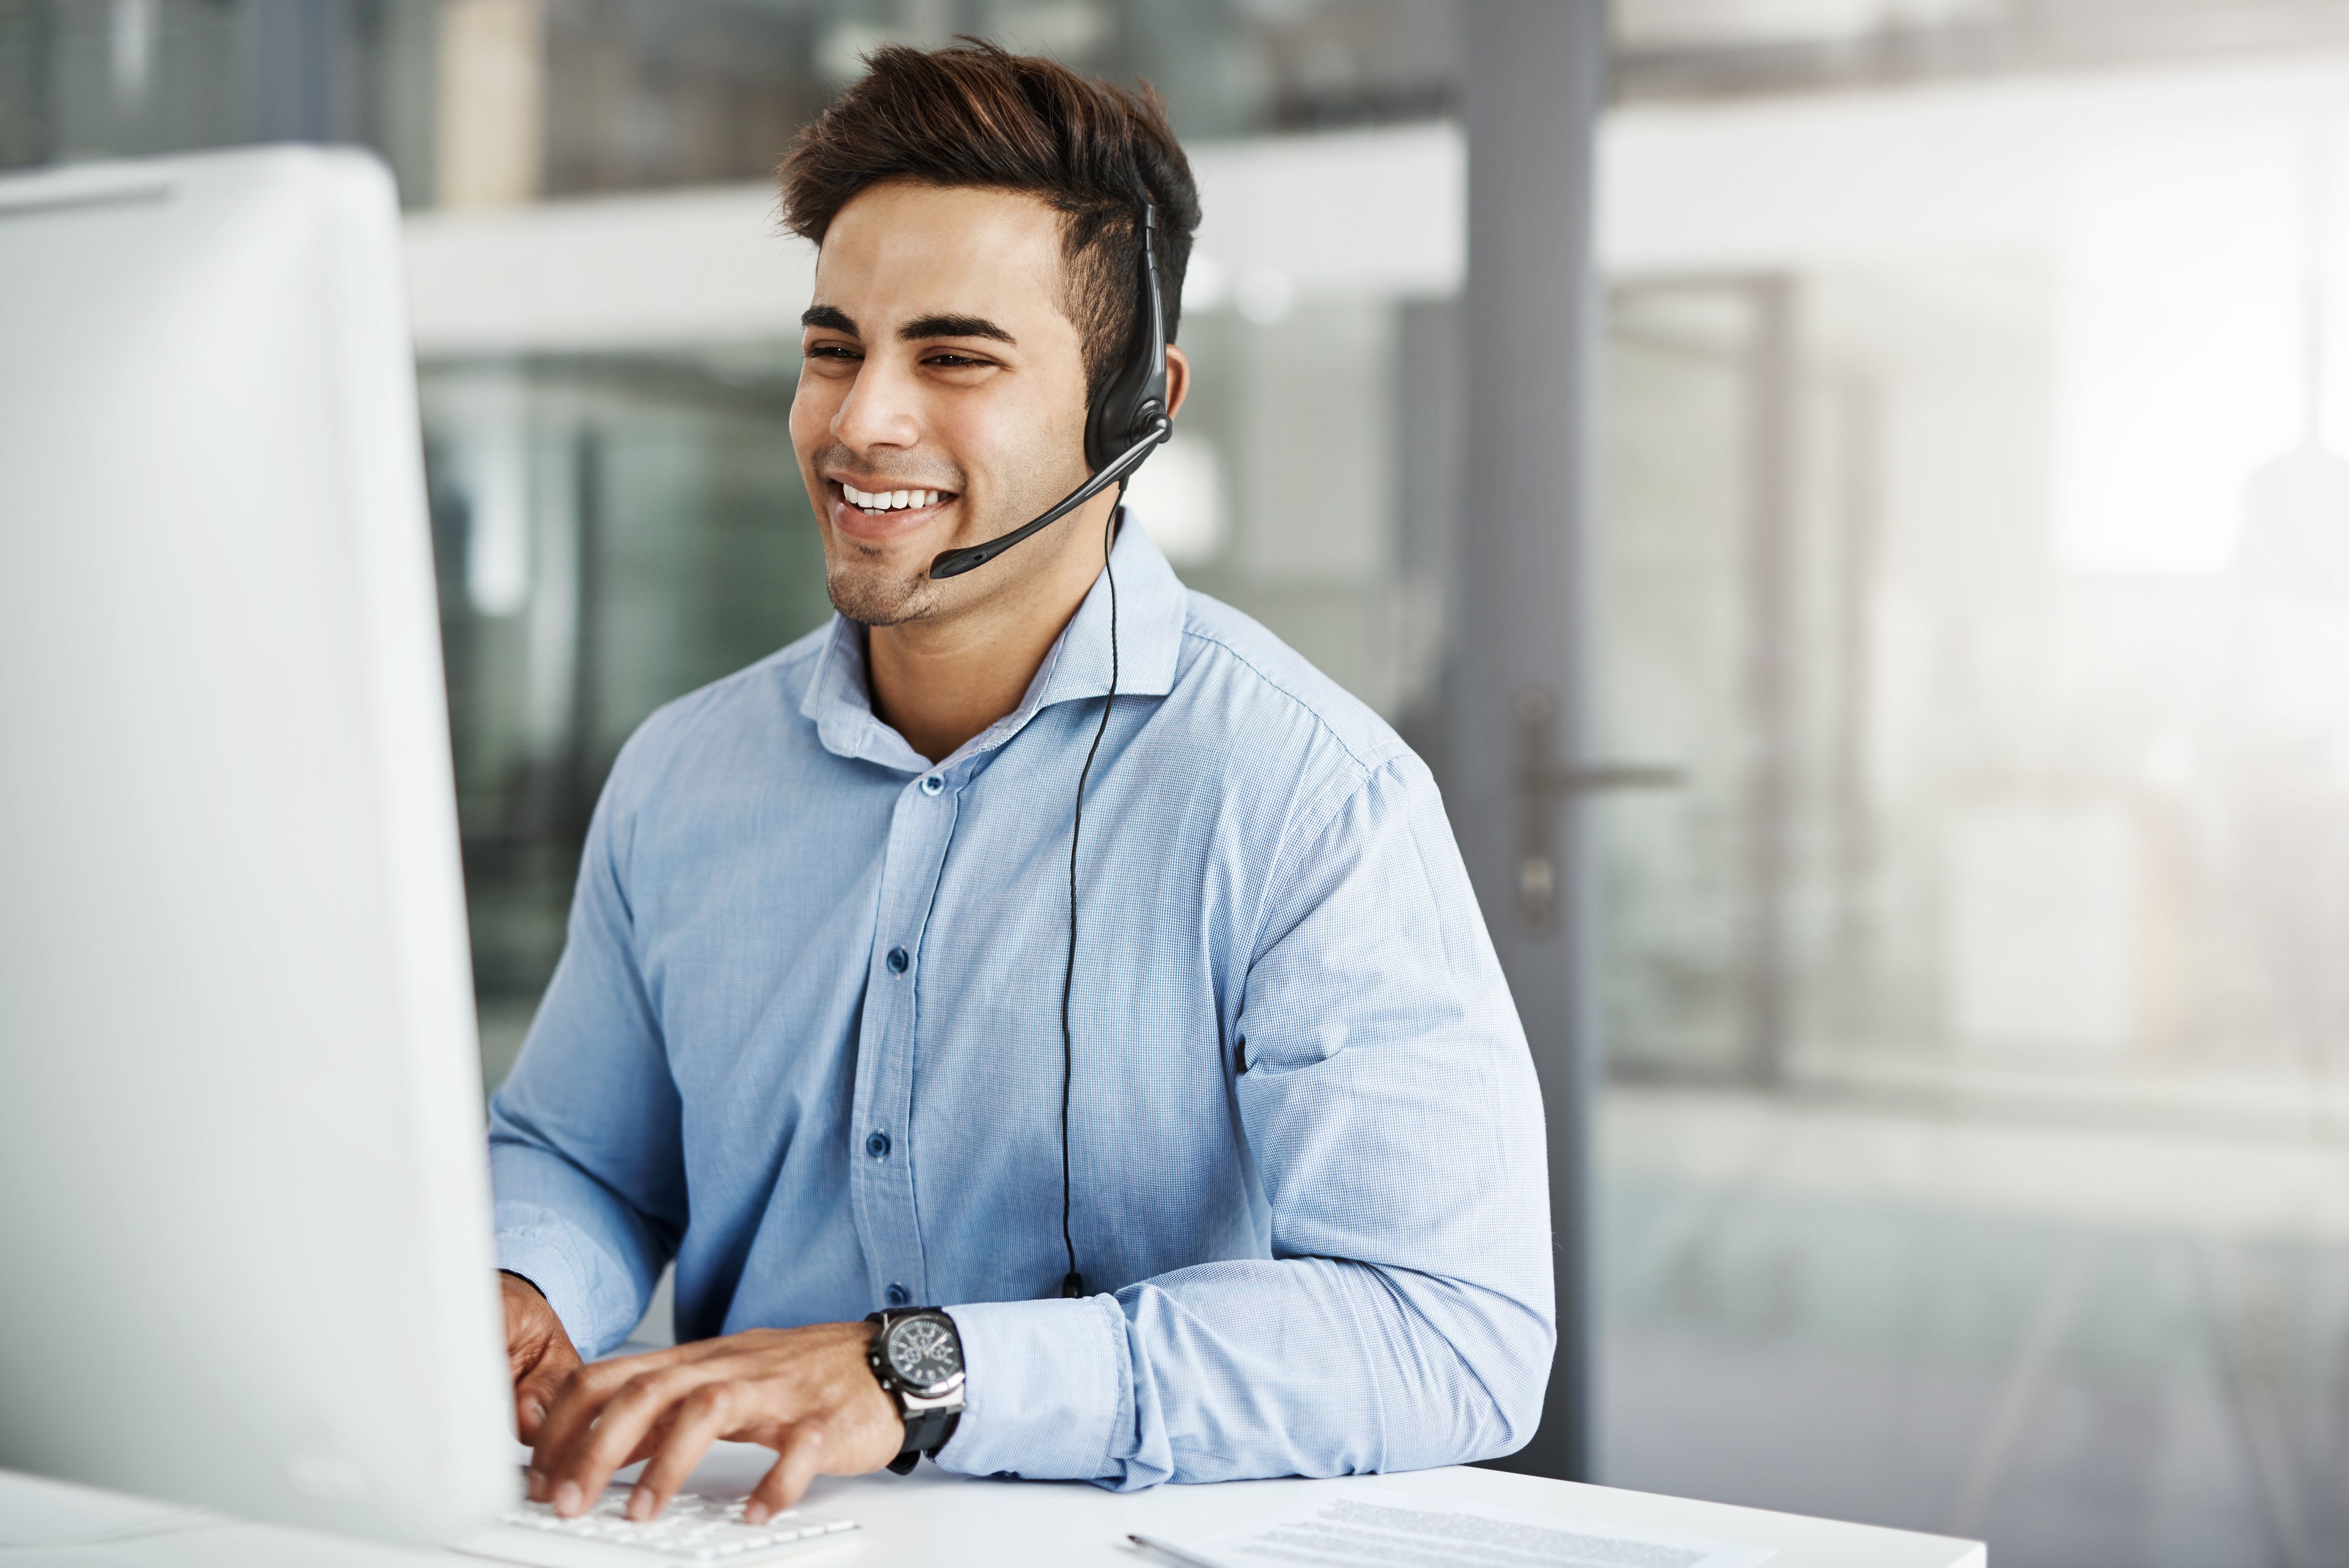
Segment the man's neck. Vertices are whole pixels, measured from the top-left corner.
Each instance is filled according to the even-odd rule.
[[[1103,521],[1090,505],[1068,522],[1073,525],[1051,561],[1004,590],[943,620],[921,620],[868,629],[866,660],[874,714],[897,730],[916,752],[936,764],[1017,708],[1042,661],[1092,587],[1101,569],[1100,545]]]

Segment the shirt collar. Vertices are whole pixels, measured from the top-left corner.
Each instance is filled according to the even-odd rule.
[[[1115,575],[1116,688],[1121,695],[1164,696],[1173,690],[1188,596],[1167,560],[1143,528],[1121,524],[1108,565],[1044,658],[1017,709],[968,741],[942,768],[1005,742],[1047,706],[1107,694],[1112,674],[1110,576]],[[894,729],[882,722],[871,709],[862,628],[835,612],[829,639],[801,704],[801,711],[816,725],[820,742],[838,755],[910,772],[926,772],[929,766]]]

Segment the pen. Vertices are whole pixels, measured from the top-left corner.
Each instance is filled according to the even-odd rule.
[[[1187,1568],[1220,1568],[1216,1563],[1158,1540],[1136,1533],[1129,1533],[1127,1539],[1139,1548]]]

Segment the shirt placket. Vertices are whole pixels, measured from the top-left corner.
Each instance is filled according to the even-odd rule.
[[[934,771],[908,783],[895,802],[885,857],[859,1039],[852,1192],[874,1302],[885,1306],[928,1303],[926,1269],[914,1200],[912,1114],[922,956],[926,920],[956,823],[957,793],[944,774]]]

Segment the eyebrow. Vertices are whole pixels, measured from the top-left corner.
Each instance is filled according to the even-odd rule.
[[[1018,345],[1012,333],[982,317],[946,314],[933,314],[914,319],[899,328],[897,336],[901,341],[916,342],[949,337],[978,337]],[[835,306],[817,305],[803,311],[801,319],[804,327],[835,330],[853,337],[863,336],[854,320]]]
[[[1016,346],[1016,338],[1007,330],[986,318],[970,316],[934,314],[911,320],[898,329],[897,336],[902,341],[914,342],[944,337],[973,337],[995,340]]]

